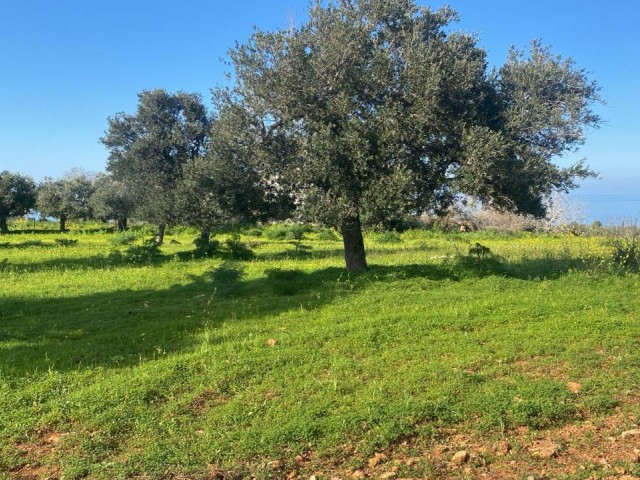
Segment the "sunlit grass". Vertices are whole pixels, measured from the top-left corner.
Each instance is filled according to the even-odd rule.
[[[241,262],[225,251],[210,258],[185,260],[196,232],[186,230],[171,233],[158,255],[140,255],[144,234],[128,245],[113,245],[111,233],[24,234],[0,237],[0,305],[0,471],[16,471],[22,464],[60,465],[66,478],[112,478],[140,475],[159,477],[167,473],[204,474],[214,465],[252,474],[273,459],[287,460],[306,450],[357,467],[370,452],[410,435],[430,437],[437,427],[462,423],[491,432],[523,426],[541,428],[602,414],[617,406],[638,410],[624,400],[640,386],[639,277],[606,267],[611,253],[605,238],[522,234],[509,236],[481,233],[447,235],[423,231],[367,236],[371,271],[353,276],[344,272],[340,240],[322,232],[309,232],[299,241],[254,231],[239,238],[253,249],[254,259]],[[52,432],[61,437],[55,448],[20,448],[26,445],[45,445]],[[567,381],[581,382],[583,389],[578,396],[567,391]],[[477,243],[490,250],[485,256],[469,253]],[[358,448],[359,456],[343,457],[349,446]],[[55,238],[78,240],[65,246]]]

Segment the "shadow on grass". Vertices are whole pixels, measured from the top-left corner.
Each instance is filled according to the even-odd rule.
[[[40,240],[30,240],[26,241],[17,243],[4,242],[0,243],[0,250],[5,249],[14,249],[37,248],[50,248],[56,246],[56,243],[45,243]]]
[[[125,290],[66,298],[28,299],[22,298],[4,298],[0,316],[0,374],[5,377],[18,377],[51,369],[63,371],[77,370],[89,367],[124,368],[173,353],[192,349],[202,342],[202,328],[215,329],[224,322],[259,321],[265,317],[300,308],[315,309],[368,288],[380,288],[379,284],[421,278],[437,281],[496,275],[525,279],[553,276],[557,278],[574,266],[571,261],[534,260],[508,264],[476,261],[467,257],[454,263],[434,265],[417,264],[394,266],[373,265],[366,273],[349,274],[342,268],[334,267],[308,272],[300,270],[269,269],[259,278],[245,279],[242,262],[228,261],[218,268],[204,275],[193,277],[190,283],[161,290]]]

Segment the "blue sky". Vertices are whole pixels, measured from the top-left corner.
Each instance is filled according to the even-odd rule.
[[[19,171],[40,180],[46,176],[56,177],[73,168],[103,172],[107,154],[98,140],[105,130],[107,117],[121,111],[134,112],[140,90],[158,88],[199,92],[208,100],[211,87],[225,82],[224,73],[230,69],[221,61],[236,41],[245,41],[254,25],[270,31],[305,19],[307,0],[233,0],[186,0],[178,1],[148,0],[4,0],[0,5],[0,170]],[[504,63],[510,44],[524,49],[533,38],[540,38],[557,53],[574,58],[601,86],[607,105],[597,108],[606,122],[599,131],[589,131],[587,143],[577,154],[558,161],[564,164],[583,157],[601,174],[602,180],[585,182],[583,193],[640,193],[640,113],[640,1],[514,0],[510,1],[440,0],[421,4],[438,7],[448,3],[461,14],[461,21],[454,28],[477,34],[493,65]]]

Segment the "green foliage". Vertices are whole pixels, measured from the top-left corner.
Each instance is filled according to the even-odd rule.
[[[575,179],[594,175],[583,163],[559,169],[551,160],[582,145],[586,128],[601,124],[591,105],[600,101],[598,87],[570,60],[563,60],[535,41],[527,55],[513,50],[502,69],[490,72],[485,51],[478,46],[476,36],[452,31],[450,25],[458,16],[449,6],[435,11],[420,7],[412,0],[364,1],[348,0],[326,4],[318,2],[311,5],[308,20],[296,28],[270,32],[256,31],[247,42],[230,51],[236,83],[233,89],[217,93],[219,111],[232,113],[237,122],[228,126],[242,142],[234,152],[248,161],[252,159],[264,178],[291,192],[301,217],[339,228],[344,237],[347,266],[351,271],[367,269],[361,231],[362,225],[389,228],[412,213],[444,211],[461,194],[470,195],[499,210],[544,216],[546,198],[555,191],[568,191],[576,186]]]
[[[218,240],[206,238],[198,237],[193,242],[196,248],[194,254],[194,258],[201,258],[210,257],[218,253],[220,250],[221,243]]]
[[[402,243],[402,238],[398,233],[394,231],[388,231],[372,235],[375,240],[380,243]]]
[[[232,259],[239,260],[250,260],[254,258],[254,252],[245,244],[240,241],[240,235],[233,235],[225,241],[225,245]]]
[[[20,174],[3,171],[0,174],[0,233],[8,233],[8,227],[7,221],[9,217],[24,215],[35,206],[35,193],[36,189],[35,184],[31,178]]]
[[[312,232],[312,227],[304,224],[274,224],[264,229],[264,236],[270,240],[281,240],[298,241],[303,239],[305,235]]]
[[[36,207],[41,215],[59,218],[61,231],[66,230],[66,222],[70,219],[81,219],[86,220],[92,217],[93,213],[91,207],[90,200],[94,190],[93,175],[80,171],[72,171],[62,178],[55,180],[47,177],[40,185],[37,192]]]
[[[190,161],[203,155],[209,132],[209,120],[200,95],[181,92],[172,95],[161,89],[149,91],[145,90],[139,94],[136,114],[121,113],[109,118],[109,125],[105,136],[100,140],[109,151],[107,169],[113,177],[134,199],[136,218],[161,225],[170,224],[174,218],[176,207],[176,188],[183,175],[184,166]]]
[[[127,225],[127,219],[131,217],[134,211],[135,203],[132,193],[127,187],[125,182],[115,180],[112,175],[101,174],[96,177],[94,184],[95,190],[91,196],[89,202],[95,217],[105,220],[113,219],[117,221],[119,230],[125,230]]]
[[[321,241],[338,241],[339,239],[337,232],[333,229],[327,228],[323,228],[318,231],[315,235],[315,239]]]
[[[112,246],[116,246],[129,245],[135,242],[139,237],[137,231],[128,231],[126,232],[122,232],[112,236],[108,238],[107,243]]]
[[[613,250],[612,258],[613,264],[629,272],[640,272],[640,235],[637,231],[633,233],[619,236],[611,241],[611,246]]]

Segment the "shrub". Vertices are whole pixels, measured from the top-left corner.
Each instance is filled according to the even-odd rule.
[[[326,228],[325,229],[321,229],[315,236],[316,240],[323,241],[337,241],[340,239],[336,231],[332,229]]]
[[[107,240],[110,246],[114,246],[131,245],[137,238],[137,234],[133,231],[123,232],[118,234],[111,237]]]
[[[613,248],[613,252],[612,259],[615,265],[629,271],[637,272],[640,271],[640,234],[635,234],[619,237],[611,240],[611,245]]]
[[[231,258],[238,260],[248,260],[253,259],[255,255],[253,251],[245,244],[239,241],[240,235],[235,234],[224,242],[229,252]]]
[[[398,233],[394,231],[388,231],[379,234],[375,234],[374,237],[375,240],[380,243],[402,243],[402,238]]]
[[[216,254],[220,251],[220,241],[213,239],[208,239],[200,237],[196,237],[192,242],[196,248],[193,253],[193,258],[203,258],[210,257]]]

